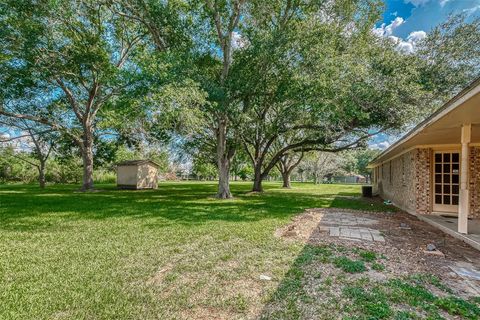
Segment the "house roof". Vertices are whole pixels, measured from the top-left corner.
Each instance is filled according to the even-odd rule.
[[[379,155],[369,165],[371,168],[389,159],[393,158],[406,151],[416,146],[441,144],[445,145],[452,144],[459,144],[461,141],[461,131],[460,129],[463,124],[472,124],[472,142],[480,142],[480,76],[464,89],[456,95],[426,119],[420,123]]]
[[[117,163],[117,166],[136,166],[145,164],[149,164],[154,166],[158,168],[160,165],[153,161],[151,160],[145,159],[143,160],[130,160],[124,161]]]

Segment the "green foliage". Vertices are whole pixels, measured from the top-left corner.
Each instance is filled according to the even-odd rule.
[[[343,156],[349,160],[345,161],[344,170],[349,173],[355,173],[360,174],[366,176],[371,174],[371,170],[367,168],[368,164],[379,154],[380,154],[380,150],[366,149],[362,150],[353,150],[343,153]]]
[[[206,179],[211,180],[217,177],[217,170],[215,165],[211,163],[203,163],[199,161],[195,161],[192,170],[193,174],[197,176],[198,179],[202,180]]]
[[[475,17],[471,22],[467,22],[468,16],[464,13],[450,16],[448,20],[440,24],[430,31],[424,41],[420,42],[417,54],[424,62],[420,66],[421,80],[426,88],[431,91],[435,99],[445,100],[451,97],[453,93],[460,91],[470,82],[480,75],[480,49],[478,44],[480,43],[480,17]]]
[[[372,251],[368,251],[362,250],[359,254],[362,260],[366,262],[374,262],[377,258],[377,257],[376,253]]]
[[[383,271],[385,270],[385,266],[382,264],[375,262],[373,263],[372,264],[372,269],[378,271]]]
[[[341,269],[345,272],[350,273],[358,273],[365,272],[366,268],[364,263],[365,262],[361,261],[352,260],[344,256],[339,256],[341,257],[334,257],[333,262],[334,266]]]
[[[353,300],[353,309],[358,311],[365,315],[366,319],[387,319],[394,313],[390,306],[385,292],[378,288],[374,288],[368,291],[361,287],[350,286],[346,286],[343,290],[343,294],[347,297]]]
[[[7,147],[5,148],[0,148],[0,183],[11,182],[19,182],[30,183],[35,181],[38,175],[38,173],[35,167],[28,163],[19,159],[18,157],[25,159],[32,162],[36,162],[33,156],[26,152],[17,152],[11,147]]]
[[[466,319],[478,319],[480,316],[480,308],[477,306],[469,302],[454,296],[450,296],[448,297],[440,298],[435,301],[435,305],[446,311],[452,315],[457,315],[462,317]]]

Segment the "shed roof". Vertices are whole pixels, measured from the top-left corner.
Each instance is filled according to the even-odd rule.
[[[438,144],[456,144],[460,143],[460,127],[464,124],[472,124],[472,141],[480,141],[480,76],[459,93],[451,99],[425,120],[421,122],[400,139],[385,150],[368,165],[373,167],[397,156],[403,152],[416,146]]]
[[[158,168],[160,165],[153,161],[151,160],[145,159],[143,160],[130,160],[124,161],[117,163],[117,166],[136,166],[145,164],[149,164],[154,166]]]

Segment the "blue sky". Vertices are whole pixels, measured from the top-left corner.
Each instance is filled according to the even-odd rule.
[[[415,42],[424,37],[432,28],[448,19],[449,15],[454,14],[463,13],[467,15],[467,19],[472,19],[480,16],[480,0],[386,0],[386,9],[383,15],[383,22],[378,23],[375,32],[386,37],[390,37],[399,43],[399,46],[406,51],[414,50]],[[373,148],[384,149],[400,137],[395,136],[379,135],[373,139],[370,145]]]

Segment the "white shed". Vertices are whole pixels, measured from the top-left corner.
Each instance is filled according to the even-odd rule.
[[[150,160],[129,160],[117,164],[117,184],[118,188],[127,189],[156,189],[158,185],[158,171],[159,165],[154,162]]]

